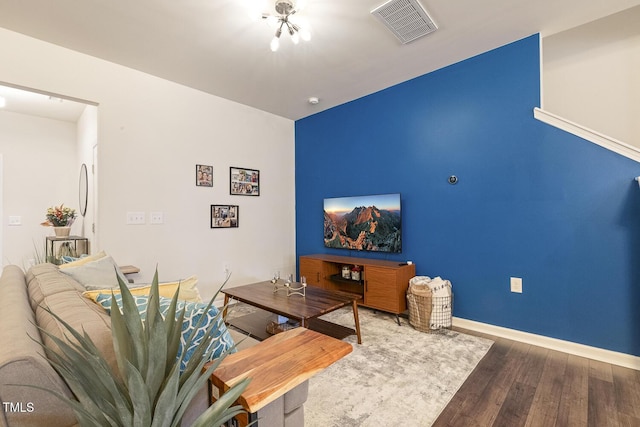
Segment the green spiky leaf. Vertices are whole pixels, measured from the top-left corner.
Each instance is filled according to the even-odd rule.
[[[219,320],[217,316],[207,330],[207,339],[202,339],[194,351],[184,372],[180,373],[180,365],[182,357],[178,357],[184,313],[184,309],[177,310],[179,286],[164,317],[160,313],[158,275],[156,270],[146,308],[146,318],[142,319],[128,286],[118,278],[122,306],[118,307],[115,295],[111,297],[111,329],[117,369],[113,370],[87,334],[78,332],[54,313],[44,308],[63,325],[68,334],[63,340],[40,328],[52,341],[53,345],[45,345],[47,357],[53,366],[65,380],[74,395],[73,399],[46,389],[72,408],[81,426],[93,426],[116,427],[122,426],[161,427],[179,426],[189,404],[207,382],[211,374],[226,355],[226,352],[205,370],[204,366],[211,356],[213,349],[212,343],[214,329]],[[246,379],[228,390],[196,420],[194,426],[218,426],[244,411],[241,407],[232,406],[250,380]],[[196,335],[191,333],[184,348],[188,348]],[[211,307],[214,297],[207,306],[205,313]],[[201,316],[200,323],[207,316]]]

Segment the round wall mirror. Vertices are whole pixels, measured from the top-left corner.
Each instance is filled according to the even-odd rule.
[[[80,214],[84,217],[86,213],[87,208],[88,194],[88,180],[87,169],[86,164],[82,163],[80,171],[79,186],[79,208]]]

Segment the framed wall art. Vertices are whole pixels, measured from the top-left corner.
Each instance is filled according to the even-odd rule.
[[[196,186],[213,187],[213,167],[208,165],[196,165]]]
[[[239,216],[239,206],[235,205],[211,205],[211,228],[237,228],[239,224],[238,220]]]
[[[233,195],[260,196],[260,174],[259,170],[247,169],[246,168],[230,167],[230,194]]]

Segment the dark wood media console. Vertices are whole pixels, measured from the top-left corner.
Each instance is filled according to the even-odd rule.
[[[409,280],[415,276],[415,264],[408,265],[401,262],[319,254],[300,256],[299,261],[300,276],[305,276],[308,284],[321,287],[325,289],[351,292],[360,295],[364,299],[357,301],[359,305],[399,315],[407,309],[406,296]],[[357,265],[362,268],[360,280],[343,279],[341,275],[342,267]]]

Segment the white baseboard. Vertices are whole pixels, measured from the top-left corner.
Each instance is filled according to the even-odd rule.
[[[543,336],[520,331],[465,319],[454,317],[452,322],[454,326],[513,340],[587,358],[633,369],[640,370],[640,357],[613,351]]]

